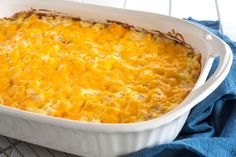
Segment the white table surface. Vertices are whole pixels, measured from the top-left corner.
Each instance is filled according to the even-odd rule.
[[[144,11],[162,14],[168,15],[180,18],[192,17],[199,20],[220,20],[222,27],[222,32],[228,35],[232,39],[236,42],[236,18],[233,16],[236,15],[236,10],[235,8],[236,4],[236,0],[72,0],[84,3],[88,3],[116,7],[127,9],[131,9]],[[0,136],[0,157],[62,157],[76,157],[73,155],[67,154],[62,152],[51,150],[50,149],[34,145],[12,139],[6,137]]]

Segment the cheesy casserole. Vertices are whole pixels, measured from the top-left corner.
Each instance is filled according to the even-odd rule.
[[[104,123],[128,123],[149,120],[160,116],[176,107],[187,95],[193,87],[200,73],[200,54],[184,44],[168,38],[160,33],[151,33],[147,31],[139,31],[134,28],[124,24],[116,22],[100,23],[84,21],[77,18],[67,17],[59,15],[41,14],[35,11],[20,12],[11,18],[6,18],[0,19],[0,103],[12,107],[28,111],[51,116],[59,117],[81,121]]]

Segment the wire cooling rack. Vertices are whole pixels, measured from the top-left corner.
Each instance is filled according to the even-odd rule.
[[[72,155],[67,153],[61,152],[44,147],[41,147],[33,144],[29,144],[25,142],[13,139],[8,137],[2,136],[0,136],[0,157],[77,157],[79,156]]]

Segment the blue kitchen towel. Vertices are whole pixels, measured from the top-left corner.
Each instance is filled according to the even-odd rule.
[[[192,109],[188,118],[183,128],[175,141],[170,143],[148,148],[132,154],[129,156],[136,157],[203,157],[236,157],[236,42],[231,41],[228,37],[220,33],[220,26],[218,21],[198,21],[191,18],[186,19],[200,26],[205,28],[216,35],[222,39],[230,46],[233,51],[234,58],[232,67],[227,77],[221,85],[210,95],[200,103]],[[213,73],[217,66],[218,62],[215,61],[211,70],[209,76]]]

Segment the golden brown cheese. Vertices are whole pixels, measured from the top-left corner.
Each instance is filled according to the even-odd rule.
[[[139,32],[134,29],[129,28],[115,22],[106,24],[97,23],[75,20],[71,18],[59,16],[42,15],[32,13],[22,13],[14,18],[0,20],[0,100],[1,104],[28,111],[53,116],[82,121],[106,123],[125,123],[143,121],[158,117],[176,107],[186,96],[195,84],[200,72],[200,55],[192,50],[192,49],[160,35],[156,35],[146,32]]]

